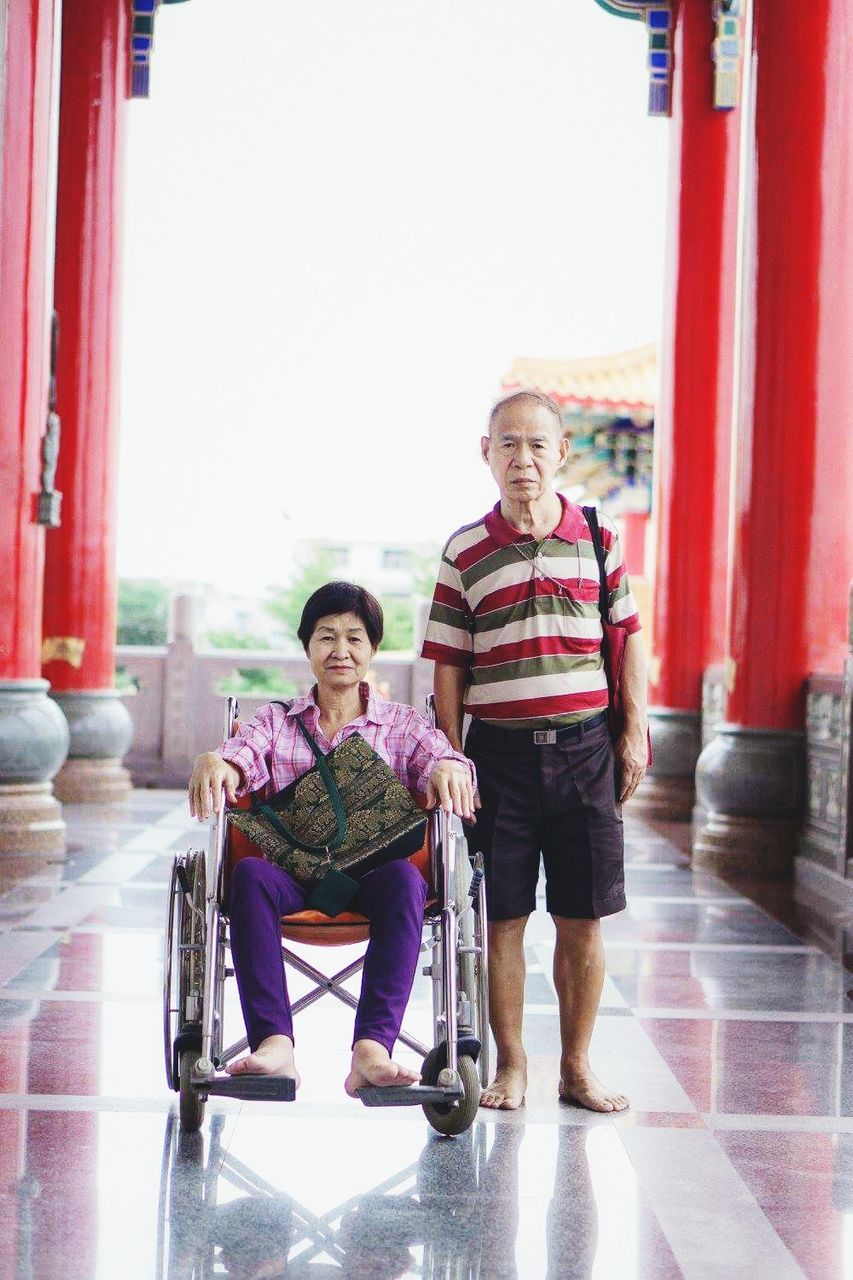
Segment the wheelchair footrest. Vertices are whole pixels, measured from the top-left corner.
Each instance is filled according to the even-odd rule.
[[[394,1106],[406,1106],[430,1104],[452,1103],[462,1098],[463,1094],[462,1089],[443,1088],[437,1085],[421,1085],[363,1086],[356,1091],[358,1096],[365,1106],[371,1107]]]
[[[234,1076],[225,1075],[216,1077],[210,1081],[193,1081],[193,1087],[211,1096],[220,1096],[246,1100],[293,1101],[296,1095],[296,1081],[290,1077],[242,1074]]]

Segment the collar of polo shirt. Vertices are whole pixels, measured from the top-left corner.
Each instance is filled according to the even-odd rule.
[[[562,509],[561,519],[555,529],[547,537],[558,538],[569,543],[576,543],[587,530],[587,524],[581,508],[569,502],[563,494],[557,493]],[[485,517],[486,529],[493,541],[500,546],[508,546],[520,541],[533,540],[532,535],[524,533],[513,526],[502,516],[499,501]]]
[[[371,723],[381,724],[394,720],[394,709],[392,703],[378,695],[374,689],[364,681],[359,684],[359,692],[366,705],[362,718]],[[310,709],[316,710],[317,716],[313,717],[315,723],[319,715],[319,708],[316,702],[316,685],[313,685],[308,694],[293,699],[285,713],[286,717],[295,717]]]

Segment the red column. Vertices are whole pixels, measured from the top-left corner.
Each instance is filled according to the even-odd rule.
[[[821,238],[820,287],[818,293],[814,463],[816,500],[810,530],[806,596],[807,628],[807,664],[810,672],[839,671],[848,659],[846,582],[853,576],[853,400],[853,147],[849,144],[853,117],[853,80],[850,51],[853,47],[853,9],[847,0],[832,0],[829,6],[828,33],[824,66],[825,97],[820,176],[822,187],[820,211]],[[827,573],[827,566],[838,566]]]
[[[120,275],[127,63],[127,15],[124,0],[79,0],[64,6],[57,211],[55,306],[60,320],[56,388],[63,436],[56,484],[63,493],[62,525],[49,534],[45,574],[44,627],[44,670],[72,728],[69,761],[57,779],[57,793],[67,800],[103,800],[127,793],[129,781],[119,762],[130,743],[130,717],[114,691],[116,603],[115,549]]]
[[[48,356],[48,237],[53,201],[51,174],[51,95],[55,38],[53,0],[21,0],[7,7],[5,65],[0,71],[0,92],[3,96],[0,189],[0,568],[0,851],[31,849],[51,850],[64,848],[64,823],[49,784],[67,751],[68,731],[60,712],[46,697],[47,683],[40,678],[41,602],[44,531],[35,521],[41,471],[41,442],[47,414]]]
[[[845,632],[845,595],[853,563],[849,532],[850,479],[843,472],[849,423],[821,396],[823,360],[830,359],[843,403],[849,404],[852,373],[849,366],[850,286],[841,289],[841,305],[826,308],[824,292],[839,294],[837,279],[851,271],[825,211],[839,199],[827,169],[827,158],[849,149],[849,113],[843,118],[827,114],[827,68],[850,59],[851,15],[828,0],[814,0],[806,14],[768,0],[755,0],[753,42],[754,90],[748,123],[749,189],[745,194],[736,454],[734,459],[733,536],[729,566],[726,724],[720,726],[700,761],[696,784],[710,816],[693,849],[700,861],[770,871],[791,866],[803,796],[802,744],[804,680],[809,671],[811,635],[819,628],[832,629],[840,655]],[[836,600],[817,614],[811,606],[816,594],[826,602],[834,591]],[[823,443],[823,474],[816,475],[817,442]],[[832,515],[845,511],[842,529],[833,528]],[[827,456],[826,441],[836,441],[835,460]]]
[[[717,512],[728,499],[728,478],[737,219],[738,112],[713,109],[712,21],[709,0],[682,0],[676,7],[674,76],[664,321],[660,353],[660,387],[655,424],[654,552],[652,558],[652,649],[650,667],[651,730],[655,749],[655,768],[637,798],[637,806],[661,816],[689,818],[693,803],[693,775],[700,748],[701,680],[713,643],[713,627],[721,612],[721,584],[714,563],[725,562],[726,527]]]

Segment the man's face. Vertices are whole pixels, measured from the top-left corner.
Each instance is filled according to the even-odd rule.
[[[569,444],[558,425],[554,414],[534,401],[521,399],[501,409],[492,425],[490,435],[481,438],[482,455],[498,485],[502,498],[512,502],[531,502],[550,492],[556,472],[568,456]]]

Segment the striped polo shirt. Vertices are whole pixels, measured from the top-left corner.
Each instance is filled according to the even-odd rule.
[[[487,516],[453,533],[444,550],[422,651],[423,658],[469,669],[470,677],[463,710],[481,720],[508,728],[541,728],[571,724],[598,714],[609,702],[601,649],[602,629],[599,607],[599,576],[592,538],[581,508],[559,495],[563,514],[554,532],[540,542],[510,525],[501,513],[499,502]],[[609,596],[607,621],[632,633],[641,627],[616,530],[609,518],[599,513]]]

